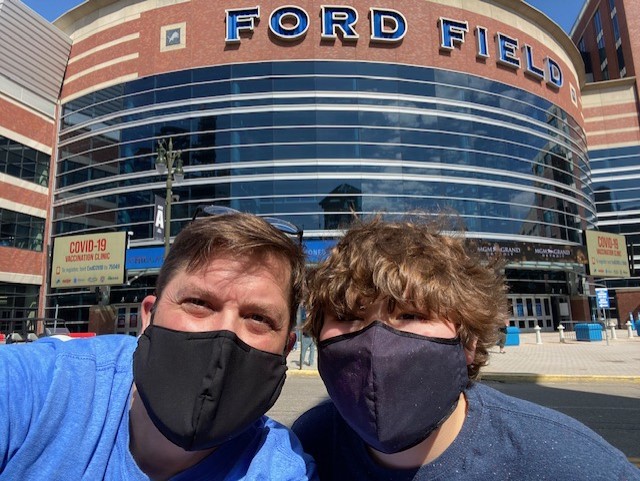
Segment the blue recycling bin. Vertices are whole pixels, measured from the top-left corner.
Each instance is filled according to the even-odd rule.
[[[602,341],[602,325],[595,323],[581,323],[575,325],[576,341]]]
[[[518,327],[512,326],[508,326],[507,329],[507,334],[506,339],[505,346],[519,346],[520,343],[519,334],[520,331]]]

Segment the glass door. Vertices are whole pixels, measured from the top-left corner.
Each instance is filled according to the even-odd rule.
[[[116,334],[124,334],[138,337],[141,327],[141,321],[139,313],[140,304],[125,304],[117,306],[117,311],[115,331]]]
[[[524,332],[533,331],[537,324],[544,331],[552,331],[554,327],[550,296],[532,295],[509,295],[510,319],[510,325],[518,327]]]

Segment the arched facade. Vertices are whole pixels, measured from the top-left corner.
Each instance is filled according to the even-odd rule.
[[[184,161],[185,181],[174,185],[171,233],[175,236],[200,204],[219,204],[262,215],[282,217],[303,227],[308,245],[329,245],[354,212],[360,215],[382,212],[388,216],[453,209],[458,212],[468,235],[488,251],[499,249],[511,260],[506,273],[512,285],[513,323],[527,329],[539,322],[545,330],[570,317],[570,300],[579,297],[583,273],[582,230],[593,227],[596,217],[580,102],[581,60],[577,50],[558,26],[525,3],[502,0],[464,2],[465,9],[452,7],[448,1],[407,0],[390,3],[386,9],[362,0],[338,6],[308,1],[222,4],[205,0],[143,1],[122,0],[117,2],[94,0],[77,7],[55,22],[73,41],[62,91],[52,223],[53,236],[114,230],[131,232],[132,249],[162,245],[153,239],[154,197],[165,193],[165,179],[154,168],[158,140],[171,138]],[[130,274],[131,285],[111,288],[111,303],[130,304],[152,289],[153,271]],[[92,292],[52,289],[49,305],[65,307],[89,306],[96,300]]]

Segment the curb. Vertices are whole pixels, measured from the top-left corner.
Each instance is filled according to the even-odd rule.
[[[319,371],[316,369],[305,369],[289,368],[287,371],[287,376],[291,376],[312,377],[319,377]]]
[[[546,374],[524,373],[493,373],[489,372],[485,373],[480,372],[479,381],[514,382],[563,382],[567,383],[576,382],[604,382],[627,383],[640,383],[640,376],[612,375],[583,375],[561,374]]]
[[[559,383],[602,382],[627,383],[635,383],[640,384],[640,376],[606,375],[578,375],[556,374],[515,373],[514,373],[481,373],[478,380],[483,381],[522,383],[535,383],[542,382]],[[319,376],[318,369],[299,369],[291,368],[287,370],[287,376],[314,377]]]

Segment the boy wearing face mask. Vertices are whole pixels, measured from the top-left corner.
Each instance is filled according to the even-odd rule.
[[[315,458],[321,480],[445,480],[449,481],[503,479],[526,480],[640,480],[640,472],[621,453],[588,428],[563,414],[508,396],[475,381],[506,318],[506,287],[496,265],[484,264],[467,249],[463,239],[444,234],[433,224],[410,222],[389,223],[377,218],[354,225],[330,253],[309,275],[306,328],[318,342],[318,368],[331,399],[303,414],[292,426],[307,452]]]
[[[277,399],[285,379],[286,357],[295,339],[292,330],[304,280],[304,257],[300,245],[260,218],[238,213],[195,220],[178,235],[158,275],[155,295],[147,296],[142,303],[143,331],[138,341],[130,336],[114,335],[65,342],[47,337],[29,345],[0,348],[0,411],[5,419],[0,425],[0,478],[8,480],[224,480],[257,479],[307,480],[316,478],[313,461],[303,453],[299,441],[288,429],[264,415]]]

